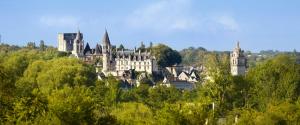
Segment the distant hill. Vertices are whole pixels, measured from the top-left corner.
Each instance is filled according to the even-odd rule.
[[[202,47],[194,48],[196,47],[190,47],[179,51],[182,57],[182,63],[183,65],[187,65],[198,66],[203,64],[204,62],[205,56],[210,53],[228,54],[231,52],[229,51],[210,51]],[[249,51],[245,51],[245,55],[247,56],[249,68],[254,66],[258,63],[270,58],[274,57],[279,54],[285,54],[292,55],[296,56],[298,64],[299,62],[300,64],[300,52],[295,51],[297,50],[291,51],[287,51],[269,50],[263,50],[257,53],[256,53]]]

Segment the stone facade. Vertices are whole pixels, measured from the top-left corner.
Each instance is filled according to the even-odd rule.
[[[230,55],[230,60],[231,70],[231,74],[235,76],[238,75],[245,75],[247,63],[247,60],[244,54],[244,52],[240,47],[239,43],[238,41],[236,47]]]
[[[156,63],[155,59],[152,57],[150,52],[143,52],[134,50],[128,51],[120,50],[122,51],[117,51],[116,60],[115,58],[116,66],[116,71],[121,71],[121,72],[125,70],[134,69],[139,72],[146,72],[151,74],[152,72],[157,70]]]
[[[103,54],[103,67],[102,72],[107,75],[110,74],[114,76],[121,76],[127,71],[134,69],[135,71],[142,72],[148,72],[146,73],[151,74],[156,71],[157,71],[157,67],[156,60],[151,54],[151,52],[146,52],[148,51],[143,52],[135,50],[128,50],[124,51],[123,49],[119,50],[115,49],[115,51],[112,50],[112,46],[110,42],[109,37],[107,32],[106,31],[102,41],[103,42],[102,46]]]
[[[76,33],[59,33],[58,36],[58,51],[69,52],[71,52],[73,49],[73,43],[77,35]],[[79,35],[82,37],[82,34]]]
[[[96,63],[102,59],[102,71],[101,71],[104,75],[123,76],[127,71],[132,70],[140,72],[147,72],[149,75],[158,70],[155,57],[150,54],[152,53],[147,51],[143,52],[139,50],[117,50],[116,47],[111,45],[109,37],[106,30],[102,40],[102,46],[97,44],[95,48],[91,49],[88,43],[86,45],[84,49],[84,42],[82,34],[78,31],[75,36],[75,38],[71,37],[71,38],[66,40],[65,39],[63,34],[59,34],[59,40],[58,38],[59,46],[58,45],[59,51],[72,52],[72,56],[83,60],[88,63]],[[71,49],[67,46],[72,46],[72,49]],[[74,36],[69,34],[68,34],[70,36]],[[73,42],[70,41],[73,39]]]
[[[81,35],[80,31],[78,31],[75,38],[73,42],[73,46],[72,53],[75,57],[79,58],[80,56],[80,58],[84,56],[83,53],[84,43],[82,33]]]

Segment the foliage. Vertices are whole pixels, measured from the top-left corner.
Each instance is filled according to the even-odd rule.
[[[181,63],[182,59],[181,61],[181,57],[179,53],[180,52],[178,52],[163,44],[159,44],[157,45],[152,47],[151,50],[157,61],[157,63],[160,67],[164,68],[162,67],[172,66],[172,65]]]
[[[194,125],[205,124],[210,113],[206,107],[208,106],[203,105],[200,103],[177,103],[175,104],[166,104],[162,109],[157,111],[156,120],[157,120],[159,124],[166,125],[168,124],[177,125],[185,124],[190,125]]]
[[[201,47],[198,48],[190,47],[189,48],[181,50],[180,53],[180,54],[182,57],[182,63],[185,65],[190,65],[199,66],[203,65],[204,61],[205,61],[204,58],[205,57],[207,53],[209,53],[205,48]]]
[[[115,108],[112,112],[113,116],[114,114],[117,118],[119,123],[122,124],[131,124],[133,123],[139,125],[150,124],[154,124],[153,114],[150,108],[147,106],[141,103],[137,103],[133,102],[131,103],[122,103],[118,105],[117,104],[116,110]]]
[[[94,101],[93,97],[92,92],[91,90],[85,87],[81,87],[77,86],[72,88],[67,86],[62,87],[64,88],[58,90],[54,90],[48,97],[49,105],[48,103],[49,110],[55,114],[63,123],[72,124],[87,124],[85,123],[91,124],[92,122],[92,112],[94,108]]]
[[[152,107],[157,108],[158,108],[162,107],[164,103],[174,103],[178,100],[180,99],[180,91],[178,90],[174,87],[168,87],[160,85],[159,85],[154,88],[150,89],[149,90],[148,101],[146,103]]]
[[[294,101],[298,99],[300,90],[300,69],[299,64],[297,64],[295,59],[296,58],[285,55],[279,55],[274,58],[263,63],[250,70],[247,76],[248,81],[253,85],[252,90],[251,88],[251,93],[255,93],[255,95],[252,95],[251,100],[253,101],[252,105],[257,106],[263,110],[266,106],[267,102],[274,101],[286,100],[289,101]]]
[[[299,97],[300,87],[300,71],[299,58],[297,53],[291,54],[284,54],[266,58],[249,69],[246,76],[231,76],[230,72],[229,57],[229,53],[225,52],[209,52],[202,48],[190,48],[182,51],[183,63],[188,64],[190,59],[192,64],[205,66],[202,82],[198,85],[196,89],[190,91],[184,90],[179,90],[173,87],[166,87],[155,80],[156,86],[149,85],[151,77],[155,77],[156,74],[140,80],[141,83],[139,87],[127,88],[123,88],[121,81],[114,77],[110,76],[101,80],[96,80],[96,73],[94,68],[77,59],[68,57],[68,53],[57,52],[55,48],[47,46],[43,49],[11,46],[1,44],[0,50],[0,124],[86,124],[182,124],[196,125],[203,124],[243,124],[258,125],[281,124],[299,124],[300,118],[300,101]],[[158,45],[151,48],[153,52],[160,61],[161,66],[168,66],[176,63],[180,63],[181,60],[176,51],[164,45]]]

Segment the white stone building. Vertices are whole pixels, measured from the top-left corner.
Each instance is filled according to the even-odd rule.
[[[74,39],[73,38],[74,37],[74,33],[69,36],[73,36],[69,39],[64,41],[63,34],[59,34],[58,40],[59,44],[58,49],[59,47],[59,51],[70,52],[72,53],[72,56],[83,60],[90,63],[96,61],[97,59],[102,60],[102,73],[106,75],[121,76],[123,76],[126,71],[133,70],[139,72],[147,72],[148,74],[152,74],[152,73],[157,71],[158,69],[156,61],[156,59],[152,56],[150,51],[141,52],[141,50],[125,50],[127,51],[121,50],[117,50],[116,47],[111,45],[109,37],[107,32],[106,30],[102,40],[102,46],[97,44],[95,48],[91,49],[88,43],[86,45],[84,49],[84,44],[83,35],[78,31]],[[73,48],[67,47],[65,46],[70,46]],[[72,38],[74,42],[69,41],[72,40]]]
[[[240,75],[245,75],[247,63],[247,59],[244,54],[244,52],[240,47],[239,43],[238,41],[236,47],[230,55],[230,61],[231,69],[231,73],[233,76]]]
[[[122,76],[125,72],[126,71],[134,69],[135,71],[140,72],[147,72],[148,74],[152,74],[152,73],[157,71],[158,69],[155,57],[151,55],[151,52],[145,51],[146,52],[141,52],[141,50],[128,50],[124,51],[123,49],[121,50],[117,50],[114,52],[111,45],[108,34],[106,31],[105,34],[103,38],[102,53],[103,51],[103,67],[102,72],[107,75],[110,74],[114,76]],[[114,53],[116,54],[114,56],[113,52]]]
[[[71,52],[73,49],[73,43],[77,35],[77,33],[59,33],[58,36],[58,51]],[[80,32],[80,36],[82,39],[82,35]]]

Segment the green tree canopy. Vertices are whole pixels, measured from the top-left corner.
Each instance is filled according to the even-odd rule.
[[[160,67],[164,67],[171,66],[175,64],[180,64],[182,60],[181,61],[181,57],[179,53],[180,52],[178,52],[163,44],[159,44],[154,46],[153,46],[151,50],[157,61],[157,63]]]
[[[273,100],[273,101],[284,100],[297,100],[300,94],[300,68],[299,64],[296,63],[296,61],[295,57],[290,56],[286,55],[279,55],[274,58],[266,61],[258,65],[247,73],[247,79],[249,80],[250,84],[253,84],[253,88],[251,93],[255,93],[255,95],[252,95],[253,103],[262,108],[266,106],[267,103]]]

